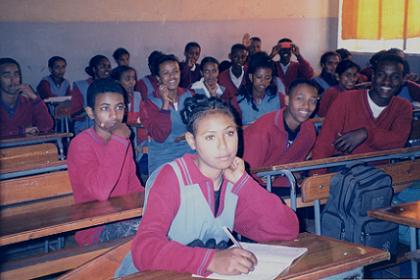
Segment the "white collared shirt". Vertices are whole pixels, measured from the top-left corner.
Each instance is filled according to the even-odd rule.
[[[204,78],[201,78],[200,80],[192,84],[191,89],[196,90],[200,89],[204,91],[205,95],[209,98],[211,97],[211,95],[204,82]],[[217,84],[216,94],[217,96],[221,96],[223,93],[223,91],[221,87]]]
[[[242,82],[244,75],[244,71],[242,66],[242,72],[239,78],[238,78],[234,75],[232,71],[232,66],[231,68],[230,66],[229,71],[230,78],[233,83],[238,90]]]
[[[371,110],[375,119],[380,115],[382,111],[386,109],[387,106],[378,106],[371,98],[368,91],[367,93],[368,103]]]
[[[286,74],[287,71],[290,64],[290,62],[286,65],[282,65],[284,64],[280,63],[281,68],[284,74]]]

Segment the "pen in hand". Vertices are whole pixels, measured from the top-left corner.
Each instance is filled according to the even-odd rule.
[[[243,249],[242,245],[240,244],[232,234],[230,230],[225,226],[222,227],[225,233],[233,243],[236,247]]]

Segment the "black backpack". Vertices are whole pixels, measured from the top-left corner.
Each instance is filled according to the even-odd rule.
[[[390,206],[393,196],[393,191],[391,177],[383,171],[374,167],[361,163],[353,163],[345,167],[331,179],[330,185],[329,198],[321,216],[321,221],[322,235],[332,237],[338,239],[386,250],[393,254],[397,254],[398,240],[398,226],[397,224],[376,219],[368,216],[367,212],[374,209],[388,207]]]

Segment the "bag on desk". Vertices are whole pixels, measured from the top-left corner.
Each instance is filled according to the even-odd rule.
[[[361,163],[355,163],[346,166],[332,178],[330,184],[329,199],[322,213],[321,218],[322,234],[334,238],[386,250],[393,254],[397,253],[398,239],[398,225],[393,223],[379,220],[368,216],[367,211],[390,206],[393,195],[393,190],[391,181],[391,177],[381,170],[371,166]]]

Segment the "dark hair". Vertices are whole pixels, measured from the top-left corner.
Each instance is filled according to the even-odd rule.
[[[188,42],[185,47],[184,49],[184,53],[188,52],[190,49],[196,47],[200,49],[201,51],[201,46],[196,42]]]
[[[390,48],[387,52],[390,54],[394,54],[399,56],[404,59],[405,59],[405,52],[402,50],[398,48]]]
[[[128,51],[124,48],[120,48],[122,47],[118,48],[114,51],[113,55],[112,55],[115,60],[118,60],[121,56],[126,55],[130,55]]]
[[[22,74],[21,69],[19,64],[15,59],[7,57],[3,57],[5,58],[0,58],[0,66],[7,64],[13,64],[17,66],[20,78],[22,79]]]
[[[257,37],[251,37],[250,40],[251,42],[256,41],[261,42],[262,41],[261,38]]]
[[[373,66],[371,67],[375,67],[376,64],[378,60],[381,56],[386,54],[387,52],[386,50],[382,50],[378,52],[377,52],[374,54],[372,56],[369,60],[369,63]]]
[[[105,59],[109,61],[107,57],[103,55],[95,55],[95,56],[91,58],[89,62],[89,66],[86,67],[85,70],[86,73],[93,78],[94,78],[95,75],[93,71],[93,68],[97,67],[100,63],[101,61]]]
[[[248,74],[254,74],[258,69],[263,68],[267,68],[273,70],[274,66],[272,61],[268,54],[264,52],[256,53],[250,57],[248,72]],[[246,81],[245,84],[240,87],[238,91],[238,103],[245,101],[251,104],[253,110],[258,111],[258,109],[254,101],[253,94],[253,84],[248,76],[245,77]],[[268,93],[269,101],[277,96],[277,87],[273,81],[275,80],[273,78],[268,88]]]
[[[156,64],[158,59],[163,55],[164,55],[162,52],[155,50],[149,55],[148,60],[148,66],[152,75],[158,75],[158,71],[157,66]]]
[[[328,51],[324,53],[323,53],[320,59],[320,64],[321,66],[326,63],[328,58],[331,56],[337,56],[340,60],[340,56],[337,52],[333,51]]]
[[[290,94],[294,89],[300,85],[306,85],[315,88],[317,93],[319,94],[319,87],[317,83],[315,81],[307,79],[299,78],[294,80],[293,80],[289,86],[287,91],[287,95],[291,95]]]
[[[87,93],[87,106],[92,108],[93,110],[95,102],[97,96],[101,94],[108,93],[110,92],[119,94],[123,96],[124,98],[124,103],[126,103],[126,95],[125,91],[121,85],[112,79],[111,78],[108,78],[104,79],[98,79],[93,81],[88,88]]]
[[[219,63],[217,59],[213,57],[208,56],[204,58],[203,58],[200,64],[200,70],[203,71],[204,67],[207,63],[213,63],[217,64],[218,68],[219,67]]]
[[[279,44],[284,42],[288,42],[292,43],[292,40],[288,38],[283,38],[279,40],[278,43]]]
[[[158,58],[156,62],[156,66],[157,74],[159,74],[159,69],[160,65],[166,62],[176,62],[179,66],[179,61],[177,57],[175,55],[171,54],[168,55],[164,54]]]
[[[341,60],[345,60],[349,59],[350,56],[352,56],[351,52],[348,50],[344,48],[341,48],[336,50],[336,53],[338,53],[341,59]]]
[[[241,50],[247,51],[247,47],[246,49],[245,45],[241,44],[237,43],[239,44],[234,44],[231,48],[231,49],[230,53],[232,54],[238,51],[243,51]]]
[[[378,69],[379,65],[385,62],[390,62],[400,64],[404,65],[403,66],[403,75],[405,75],[409,72],[406,71],[408,70],[406,66],[407,64],[404,59],[403,59],[399,56],[395,54],[389,53],[385,53],[379,57],[376,63],[373,68],[375,73]]]
[[[186,126],[187,131],[193,134],[197,131],[197,127],[198,121],[207,115],[212,113],[219,112],[226,114],[230,117],[235,121],[233,113],[228,105],[218,98],[212,97],[209,98],[204,95],[197,94],[192,97],[186,98],[184,102],[184,108],[180,112],[182,120]]]
[[[358,73],[360,70],[360,66],[352,61],[350,60],[341,60],[343,61],[339,62],[336,68],[335,72],[340,76],[347,70],[351,68],[356,68]]]
[[[134,71],[136,80],[137,80],[137,75],[136,70],[132,67],[124,65],[122,65],[113,69],[111,75],[112,79],[119,81],[123,73],[131,70]]]
[[[59,56],[51,56],[53,57],[49,58],[48,62],[48,66],[49,68],[53,68],[55,63],[58,61],[64,61],[65,64],[67,64],[66,60],[63,57]]]

